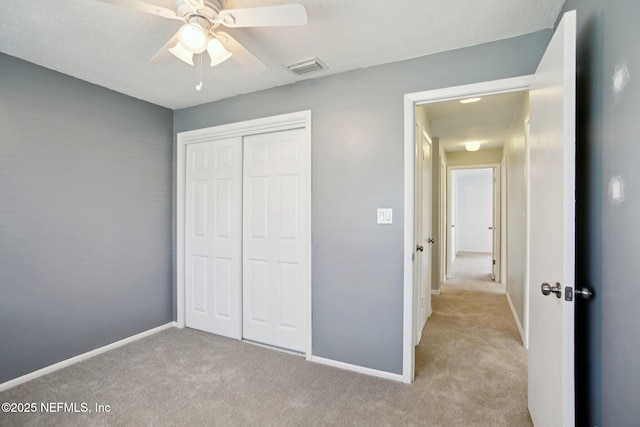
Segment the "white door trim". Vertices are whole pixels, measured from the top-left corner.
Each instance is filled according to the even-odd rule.
[[[450,187],[452,172],[457,170],[480,169],[493,169],[495,172],[495,180],[492,185],[494,191],[493,208],[493,218],[495,223],[493,226],[498,228],[495,234],[495,239],[500,240],[502,231],[501,214],[499,208],[501,205],[501,175],[502,163],[484,163],[482,164],[458,165],[450,166],[446,166],[446,175],[447,197],[445,202],[449,208],[451,205],[449,198],[452,192]],[[500,251],[500,243],[498,243],[495,255],[496,265],[495,270],[501,268],[502,262],[502,255]],[[454,224],[453,215],[455,215],[454,209],[451,209],[447,214],[447,220],[449,224]],[[495,274],[497,278],[496,282],[501,284],[500,273]],[[452,243],[448,240],[451,236],[447,232],[447,246]],[[459,209],[456,203],[455,209]]]
[[[413,340],[414,333],[413,268],[412,256],[415,249],[413,245],[414,233],[414,182],[415,106],[421,104],[445,101],[474,96],[479,96],[529,90],[531,75],[465,85],[407,94],[404,97],[404,198],[404,260],[403,347],[403,383],[413,383],[415,367]]]
[[[177,290],[176,302],[177,308],[177,327],[185,328],[185,266],[184,262],[185,250],[185,183],[186,173],[185,164],[186,145],[201,142],[285,130],[304,128],[306,133],[305,143],[307,156],[304,160],[308,173],[304,184],[309,190],[304,201],[307,227],[305,231],[308,247],[305,261],[309,267],[305,279],[307,320],[306,333],[307,337],[306,352],[306,359],[310,361],[312,353],[312,328],[311,279],[312,275],[311,252],[312,248],[311,240],[311,110],[291,113],[188,131],[177,133],[176,190],[176,222],[177,280],[176,284]]]

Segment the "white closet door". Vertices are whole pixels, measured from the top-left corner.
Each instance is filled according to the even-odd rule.
[[[186,299],[186,326],[212,333],[240,339],[242,334],[242,202],[241,198],[242,182],[242,140],[237,138],[191,144],[186,147],[186,172],[185,251]]]
[[[301,352],[306,351],[306,271],[309,267],[306,263],[307,241],[305,208],[307,171],[304,160],[306,156],[305,132],[302,128],[244,137],[243,197],[243,337],[249,340]]]

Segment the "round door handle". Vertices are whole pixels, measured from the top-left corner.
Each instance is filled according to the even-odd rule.
[[[556,282],[556,286],[552,286],[545,282],[541,286],[541,290],[542,294],[546,296],[552,293],[556,294],[556,298],[561,298],[562,290],[560,283]]]
[[[583,299],[588,299],[592,297],[593,296],[593,292],[589,289],[585,287],[581,287],[583,288],[577,288],[573,291],[576,295],[580,295]]]
[[[425,248],[421,245],[417,245],[416,250],[422,252],[424,249]]]
[[[435,240],[431,238],[428,238],[428,243],[432,244],[435,243]]]
[[[488,227],[489,230],[493,230],[493,227]]]

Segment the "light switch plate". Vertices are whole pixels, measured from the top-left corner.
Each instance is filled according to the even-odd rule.
[[[377,223],[380,224],[391,224],[393,223],[392,218],[392,209],[390,208],[378,208],[377,211]]]

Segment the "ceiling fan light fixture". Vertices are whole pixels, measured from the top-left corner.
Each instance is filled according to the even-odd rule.
[[[179,44],[181,44],[184,49],[194,54],[201,53],[207,49],[208,39],[207,35],[203,27],[195,23],[189,23],[182,26],[179,31]]]
[[[190,65],[194,65],[193,60],[193,53],[188,51],[184,48],[179,41],[175,46],[169,49],[169,52],[181,60]]]
[[[215,66],[223,62],[233,55],[225,49],[220,41],[214,38],[208,42],[207,48],[211,61],[211,67]]]

